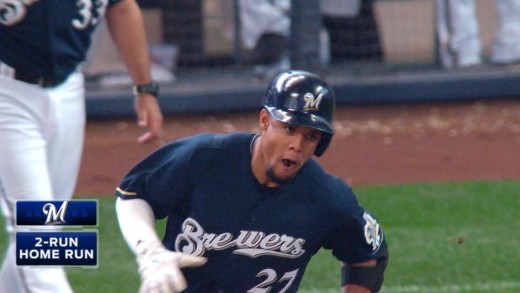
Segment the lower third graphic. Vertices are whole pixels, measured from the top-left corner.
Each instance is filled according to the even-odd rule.
[[[17,232],[16,237],[16,263],[20,266],[97,266],[98,262],[98,249],[97,232]]]

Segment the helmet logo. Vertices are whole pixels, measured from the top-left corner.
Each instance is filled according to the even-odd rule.
[[[318,111],[319,109],[320,104],[323,97],[323,93],[321,93],[316,97],[311,93],[306,93],[303,98],[304,98],[305,102],[306,102],[303,109],[305,111]]]

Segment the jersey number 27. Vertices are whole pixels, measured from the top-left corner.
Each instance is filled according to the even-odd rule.
[[[287,280],[287,283],[282,290],[279,291],[279,293],[283,293],[287,291],[291,286],[294,281],[299,269],[293,271],[287,272],[278,280],[278,276],[275,270],[271,269],[265,269],[261,271],[255,276],[260,277],[266,277],[261,283],[247,291],[247,293],[267,293],[273,288],[270,286],[276,282],[281,283]]]

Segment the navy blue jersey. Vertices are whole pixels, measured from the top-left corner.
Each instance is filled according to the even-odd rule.
[[[57,80],[64,80],[71,72],[75,71],[80,63],[85,59],[87,51],[91,43],[91,36],[95,27],[102,19],[108,6],[121,0],[31,0],[27,1],[15,0],[4,0],[0,9],[0,60],[19,71]]]
[[[190,286],[186,292],[268,292],[253,289],[268,289],[272,292],[296,292],[308,263],[313,255],[322,247],[330,249],[336,258],[347,263],[363,262],[373,258],[383,241],[383,235],[375,219],[361,208],[352,191],[342,180],[328,174],[311,158],[290,182],[277,188],[271,188],[261,185],[255,178],[251,169],[251,155],[250,145],[254,135],[249,133],[232,134],[202,134],[173,142],[159,149],[134,167],[121,182],[116,195],[125,199],[142,198],[149,203],[158,219],[168,217],[165,235],[163,242],[168,249],[205,257],[209,260],[203,267],[182,269]]]

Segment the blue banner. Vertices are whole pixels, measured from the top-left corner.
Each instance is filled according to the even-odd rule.
[[[16,232],[16,264],[20,266],[97,266],[98,262],[98,245],[97,232],[69,232],[60,231],[56,232]]]
[[[22,226],[47,226],[51,225],[70,226],[97,226],[98,216],[97,208],[98,200],[66,200],[64,201],[16,201],[16,224]]]

